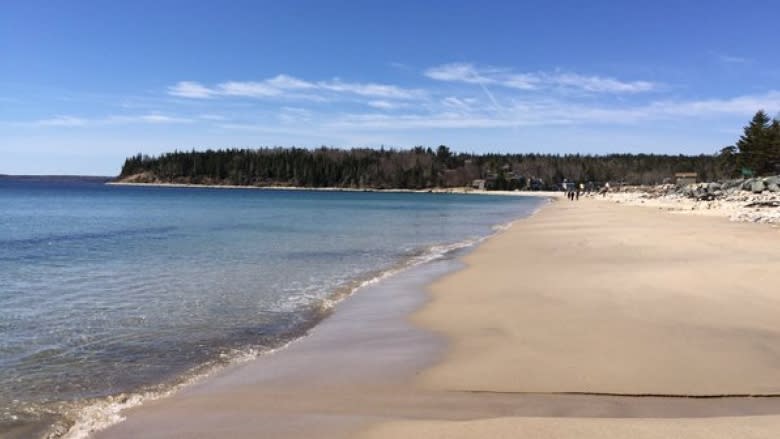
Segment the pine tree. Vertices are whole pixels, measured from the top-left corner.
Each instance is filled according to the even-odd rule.
[[[748,125],[743,128],[743,134],[736,143],[738,151],[738,165],[744,168],[749,168],[755,175],[765,173],[767,170],[770,152],[769,144],[770,140],[770,118],[763,110],[759,110],[754,116]]]
[[[767,147],[768,149],[768,159],[767,170],[771,173],[780,174],[780,121],[774,118],[769,128],[768,143]]]

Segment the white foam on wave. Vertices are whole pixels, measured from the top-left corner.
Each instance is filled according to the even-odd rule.
[[[205,367],[200,367],[195,371],[185,375],[186,379],[174,385],[165,387],[159,385],[157,389],[130,393],[124,393],[103,398],[73,409],[65,415],[71,418],[73,423],[64,434],[59,434],[55,431],[50,433],[46,438],[73,439],[85,439],[91,434],[109,427],[127,419],[122,413],[128,409],[136,407],[146,402],[161,399],[171,396],[183,388],[197,382],[230,365],[234,365],[254,360],[261,356],[273,354],[284,349],[297,340],[295,339],[275,348],[265,349],[248,349],[224,355],[229,358],[229,362],[225,363],[212,364]]]

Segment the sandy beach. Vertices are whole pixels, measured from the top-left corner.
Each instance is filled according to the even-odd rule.
[[[634,437],[771,438],[780,434],[780,305],[780,251],[778,230],[769,226],[729,222],[724,218],[674,215],[660,210],[587,200],[571,202],[560,200],[485,242],[461,260],[442,260],[383,282],[348,299],[310,336],[280,352],[223,371],[168,398],[148,403],[125,413],[127,420],[93,436],[98,437],[354,437],[377,438],[416,437]],[[432,276],[440,279],[425,287]]]

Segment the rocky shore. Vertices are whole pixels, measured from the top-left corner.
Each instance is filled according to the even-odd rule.
[[[666,210],[713,216],[724,216],[733,221],[780,224],[780,176],[770,176],[757,178],[739,179],[683,185],[668,184],[655,186],[630,186],[617,189],[606,194],[603,198],[622,204],[648,206]]]

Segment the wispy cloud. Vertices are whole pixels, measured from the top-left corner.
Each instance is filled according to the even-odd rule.
[[[474,84],[485,83],[494,84],[500,82],[494,76],[505,73],[505,71],[492,68],[486,68],[478,69],[473,64],[467,63],[450,63],[429,68],[423,73],[429,78],[442,81],[457,82],[461,82]]]
[[[173,86],[169,87],[168,93],[173,96],[189,98],[208,98],[212,96],[213,92],[214,91],[196,82],[190,81],[182,81]]]
[[[312,82],[284,74],[260,81],[233,81],[223,82],[210,87],[197,82],[183,81],[169,87],[168,91],[170,95],[195,99],[203,99],[224,96],[255,98],[264,98],[279,97],[308,99],[306,98],[324,99],[315,93],[345,94],[373,98],[406,100],[418,98],[424,95],[423,90],[406,88],[391,84],[347,82],[343,81],[338,78],[327,80]]]
[[[683,118],[709,118],[721,116],[747,117],[758,109],[780,109],[780,91],[771,91],[765,94],[738,96],[734,98],[680,101],[672,100],[656,101],[646,104],[618,107],[586,104],[547,98],[536,100],[513,101],[499,114],[479,109],[456,97],[449,97],[441,101],[442,107],[430,113],[400,114],[348,114],[327,124],[332,127],[343,129],[376,130],[397,130],[427,128],[504,128],[522,126],[547,126],[581,124],[629,124],[647,121]]]
[[[89,122],[86,119],[72,116],[64,115],[59,115],[51,118],[38,120],[33,122],[32,125],[42,126],[65,127],[73,127],[84,126]]]
[[[173,124],[190,123],[194,120],[188,118],[171,116],[154,113],[149,114],[139,115],[128,115],[110,116],[104,119],[94,120],[98,123],[105,123],[109,124],[114,123],[137,123],[160,124]]]
[[[720,62],[726,64],[746,64],[752,61],[748,58],[737,56],[727,54],[713,51],[709,53],[713,56]]]
[[[292,124],[296,123],[309,122],[312,117],[312,112],[304,108],[294,107],[282,107],[280,112],[278,115],[280,122],[287,124]]]
[[[393,110],[405,107],[408,105],[402,102],[383,100],[371,100],[366,103],[368,106],[379,109],[384,110]]]
[[[657,87],[655,83],[647,81],[636,81],[626,82],[607,77],[592,76],[588,76],[570,73],[558,74],[548,76],[547,82],[556,86],[571,87],[590,92],[617,93],[638,93],[651,91]]]
[[[213,121],[223,121],[227,119],[225,116],[217,114],[200,114],[198,117],[199,119]]]
[[[534,90],[556,88],[566,88],[595,93],[638,93],[651,91],[657,88],[658,84],[648,81],[623,81],[608,77],[557,72],[532,72],[516,73],[507,68],[485,67],[478,67],[470,63],[450,63],[429,68],[424,72],[425,76],[440,81],[457,82],[482,85],[494,85],[521,90]]]
[[[88,118],[66,115],[60,115],[49,118],[37,120],[30,122],[16,122],[17,125],[48,127],[80,127],[123,124],[173,124],[190,123],[194,121],[188,118],[171,116],[155,113],[135,115],[113,115],[97,118]]]

